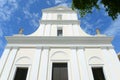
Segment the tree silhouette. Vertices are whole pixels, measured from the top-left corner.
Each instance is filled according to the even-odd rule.
[[[73,0],[72,4],[72,8],[73,10],[77,9],[79,12],[82,18],[85,14],[90,13],[92,13],[92,10],[95,6],[95,8],[100,9],[100,4],[103,4],[107,13],[108,13],[108,16],[112,17],[113,20],[117,18],[120,13],[120,0]]]

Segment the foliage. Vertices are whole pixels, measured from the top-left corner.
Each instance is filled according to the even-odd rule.
[[[79,12],[82,18],[85,14],[90,13],[92,13],[92,9],[95,8],[100,9],[100,4],[103,4],[105,8],[106,11],[110,17],[112,17],[113,20],[117,18],[117,17],[120,13],[120,0],[73,0],[72,4],[72,8],[73,10],[77,9]]]

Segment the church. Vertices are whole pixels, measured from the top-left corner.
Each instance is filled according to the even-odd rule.
[[[42,18],[40,21],[40,25],[38,29],[33,33],[29,35],[26,35],[22,34],[24,30],[20,30],[19,34],[18,34],[11,36],[6,36],[7,44],[2,56],[0,60],[0,80],[120,80],[120,63],[118,58],[111,43],[113,37],[109,37],[104,35],[101,35],[99,30],[97,30],[97,34],[93,36],[86,33],[81,29],[80,24],[80,23],[77,17],[77,13],[70,8],[62,6],[58,6],[54,7],[45,9],[42,10]]]

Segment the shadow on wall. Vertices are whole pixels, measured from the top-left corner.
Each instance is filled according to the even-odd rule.
[[[119,61],[120,59],[120,53],[119,51],[118,55]]]

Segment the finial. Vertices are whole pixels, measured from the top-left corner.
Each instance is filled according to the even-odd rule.
[[[19,30],[19,34],[23,34],[23,30],[24,32],[23,28],[20,28]]]
[[[100,31],[97,27],[96,32],[96,34],[99,35],[100,33]]]

